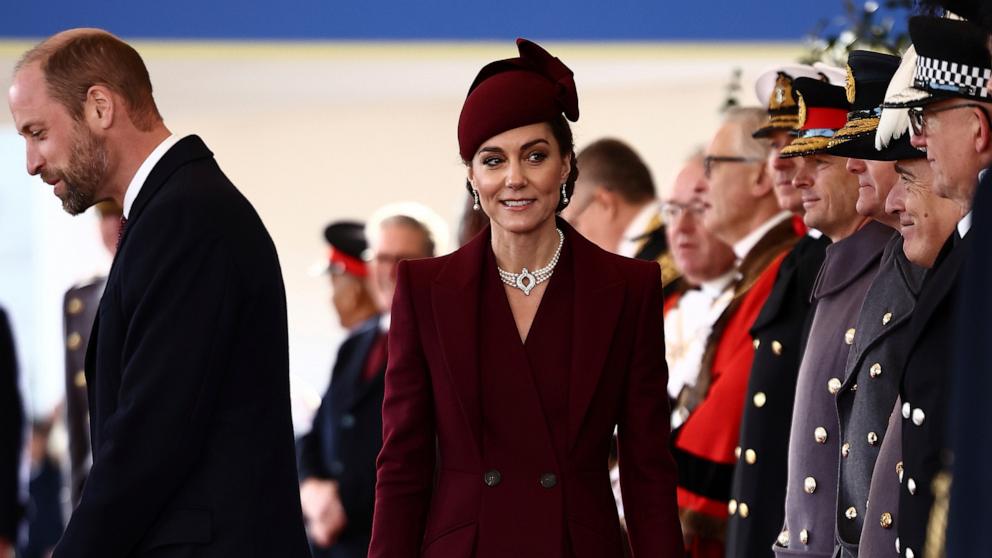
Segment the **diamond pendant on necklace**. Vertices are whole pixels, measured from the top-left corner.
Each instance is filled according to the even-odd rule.
[[[559,243],[555,252],[550,262],[545,266],[532,272],[526,267],[519,273],[508,272],[497,266],[498,273],[502,282],[507,285],[518,289],[528,296],[535,287],[550,278],[559,260],[564,239],[564,235],[560,229],[556,229],[559,236]]]
[[[528,297],[530,293],[537,284],[537,279],[525,266],[519,275],[517,275],[514,286],[524,292]]]

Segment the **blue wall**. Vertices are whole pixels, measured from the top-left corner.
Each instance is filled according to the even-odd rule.
[[[81,26],[103,27],[126,38],[224,39],[332,39],[359,40],[510,39],[518,36],[562,40],[799,40],[821,20],[843,13],[841,0],[571,0],[158,0],[98,0],[94,3],[77,0],[0,0],[0,38],[40,38],[66,28]]]

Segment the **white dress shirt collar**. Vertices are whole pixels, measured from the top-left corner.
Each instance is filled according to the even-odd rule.
[[[967,235],[970,230],[972,223],[972,213],[970,210],[966,215],[960,219],[957,225],[957,229],[959,236],[963,239]]]
[[[782,211],[774,216],[740,240],[734,244],[732,248],[738,260],[744,260],[749,253],[770,230],[785,220],[791,218],[792,214],[786,211]]]
[[[162,141],[148,156],[139,167],[129,184],[125,193],[123,208],[123,217],[129,218],[131,209],[141,189],[148,178],[155,165],[158,163],[168,150],[178,142],[180,138],[174,134],[170,134],[167,138]]]

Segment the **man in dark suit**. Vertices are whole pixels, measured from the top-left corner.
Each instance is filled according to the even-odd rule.
[[[107,279],[105,275],[98,275],[73,286],[65,293],[63,311],[66,356],[65,397],[65,407],[69,454],[70,496],[73,507],[77,506],[92,460],[89,431],[89,416],[87,386],[84,368],[86,351],[98,307]],[[111,200],[95,205],[99,215],[101,238],[105,247],[111,255],[115,254],[120,230],[122,208]]]
[[[19,525],[23,511],[22,506],[19,472],[24,441],[24,413],[18,381],[17,364],[14,342],[10,324],[4,310],[0,307],[0,557],[6,558],[12,551],[17,540]]]
[[[383,373],[386,365],[386,325],[380,311],[365,255],[368,249],[363,224],[352,222],[336,222],[325,228],[325,238],[330,246],[329,271],[333,292],[332,302],[341,324],[350,333],[338,351],[328,389],[315,416],[311,430],[298,443],[300,457],[301,499],[316,558],[363,558],[367,555],[371,531],[375,481],[375,461],[382,444]],[[403,248],[403,256],[414,258],[433,256],[425,227],[399,225],[397,221],[389,220],[383,225],[387,230],[377,236],[378,242],[373,248],[373,258],[386,255],[394,249],[389,244],[397,239],[410,248]]]
[[[18,64],[8,98],[14,121],[27,146],[27,170],[52,185],[66,212],[77,215],[98,201],[113,200],[123,206],[123,232],[94,326],[86,361],[93,463],[80,501],[55,552],[54,558],[164,556],[309,556],[298,494],[289,400],[287,324],[284,287],[274,246],[255,210],[222,173],[205,144],[196,135],[180,139],[168,132],[155,105],[147,71],[136,50],[105,31],[79,28],[57,34],[30,50]]]

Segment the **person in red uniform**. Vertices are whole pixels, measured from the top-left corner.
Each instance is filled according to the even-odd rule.
[[[769,150],[767,143],[754,139],[751,135],[768,120],[765,110],[757,108],[736,108],[729,111],[706,151],[705,163],[708,187],[702,196],[705,206],[703,225],[733,249],[738,261],[732,301],[713,326],[698,377],[691,389],[682,389],[673,412],[685,419],[673,435],[675,455],[679,470],[678,498],[687,551],[693,557],[723,557],[732,478],[744,399],[754,351],[749,331],[769,294],[784,255],[799,240],[788,213],[779,207],[770,173],[765,165]],[[748,510],[734,510],[747,516]]]
[[[393,304],[383,411],[383,449],[379,456],[371,558],[563,557],[618,558],[622,555],[622,534],[612,496],[607,458],[614,427],[619,429],[619,460],[630,542],[635,556],[682,557],[682,537],[677,517],[675,464],[670,452],[659,265],[612,255],[586,240],[557,215],[567,204],[577,175],[568,120],[578,119],[577,93],[570,69],[536,44],[520,39],[519,57],[487,64],[471,86],[458,125],[459,152],[466,165],[470,194],[491,219],[491,226],[448,257],[400,262]]]

